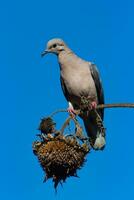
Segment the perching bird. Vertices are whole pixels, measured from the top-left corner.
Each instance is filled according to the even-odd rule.
[[[104,97],[102,85],[99,75],[98,71],[95,65],[80,58],[76,55],[73,52],[65,43],[63,40],[59,39],[50,39],[52,40],[48,41],[46,50],[42,53],[42,56],[47,55],[45,54],[51,53],[56,54],[58,58],[60,69],[60,77],[62,89],[65,96],[69,104],[68,111],[72,113],[75,113],[75,109],[77,109],[80,107],[81,97],[82,96],[93,99],[91,104],[94,109],[98,104],[104,104]],[[84,114],[80,116],[83,120],[87,134],[92,140],[93,142],[92,147],[97,150],[102,149],[104,148],[105,144],[105,136],[102,136],[99,132],[98,126],[97,125],[95,116],[93,112],[89,112],[89,114]],[[102,120],[103,120],[104,114],[104,110],[102,109],[98,111]]]

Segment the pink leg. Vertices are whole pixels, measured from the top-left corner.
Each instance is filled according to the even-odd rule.
[[[71,103],[70,101],[69,103],[69,108],[68,106],[67,110],[73,117],[75,115],[75,111],[72,104]]]
[[[91,108],[94,109],[96,109],[97,105],[96,101],[93,101],[91,104]]]

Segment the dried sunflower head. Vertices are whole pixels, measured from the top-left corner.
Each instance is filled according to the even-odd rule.
[[[75,137],[73,139],[71,136],[66,138],[67,137],[58,137],[58,136],[49,141],[46,143],[42,141],[43,142],[37,142],[37,141],[33,143],[33,149],[34,153],[37,157],[40,163],[42,168],[46,174],[45,179],[44,181],[52,177],[54,184],[55,189],[60,181],[61,183],[65,181],[67,177],[73,176],[77,176],[77,170],[81,168],[83,165],[85,161],[85,157],[89,150],[88,146],[85,147],[85,145],[80,145]]]

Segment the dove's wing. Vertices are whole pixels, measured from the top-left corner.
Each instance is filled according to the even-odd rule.
[[[101,80],[99,74],[98,70],[95,64],[91,64],[89,65],[90,67],[91,74],[95,83],[97,94],[98,100],[98,104],[104,104],[104,93]],[[104,109],[100,109],[100,112],[102,120],[103,120],[104,114]]]

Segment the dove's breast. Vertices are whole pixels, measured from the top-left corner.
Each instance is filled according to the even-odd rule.
[[[93,97],[94,95],[96,98],[96,89],[95,84],[90,71],[89,64],[88,62],[83,62],[82,60],[78,60],[78,61],[69,62],[65,62],[61,64],[61,78],[62,78],[68,93],[69,93],[70,97],[71,95],[77,97],[85,96],[89,96]]]

